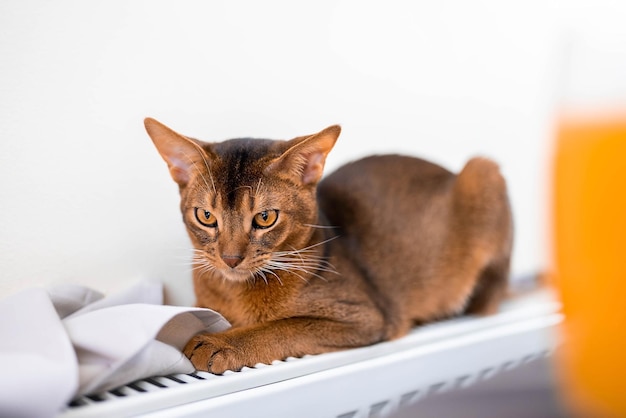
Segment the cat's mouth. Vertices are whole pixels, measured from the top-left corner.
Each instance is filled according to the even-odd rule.
[[[250,283],[261,282],[268,284],[272,281],[276,281],[282,285],[285,277],[295,277],[307,282],[311,278],[325,279],[322,274],[338,274],[334,266],[323,256],[311,254],[312,248],[330,241],[326,240],[312,246],[299,250],[275,252],[270,257],[256,257],[251,260],[244,258],[233,266],[228,265],[227,261],[215,260],[202,250],[196,250],[193,262],[195,266],[196,273],[201,275],[208,274],[215,276],[220,276],[224,280],[235,282],[246,282]]]
[[[234,266],[229,266],[226,260],[214,260],[204,250],[195,249],[192,262],[196,274],[205,275],[221,276],[222,279],[234,282],[247,282],[261,280],[267,283],[271,277],[278,277],[276,273],[272,272],[264,263],[257,265],[259,263],[252,263],[252,266],[248,260],[242,260]]]
[[[254,278],[254,272],[249,270],[249,269],[237,267],[238,268],[234,268],[226,267],[228,268],[219,269],[220,273],[224,279],[236,282],[240,282],[249,281]]]
[[[259,283],[270,284],[271,281],[277,281],[282,286],[283,282],[278,271],[276,271],[268,263],[264,263],[256,266],[243,266],[241,265],[234,268],[226,267],[228,268],[217,269],[224,279],[235,282]],[[288,270],[285,267],[278,270]],[[302,277],[301,275],[296,273],[296,275]]]
[[[194,273],[194,276],[222,276],[223,279],[234,280],[239,281],[235,278],[240,274],[233,274],[232,268],[219,268],[209,255],[204,250],[195,248],[197,249],[193,249],[193,254],[191,262]]]

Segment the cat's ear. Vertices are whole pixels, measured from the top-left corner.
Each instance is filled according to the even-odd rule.
[[[154,143],[158,151],[167,164],[172,178],[182,187],[186,186],[190,180],[191,175],[196,168],[196,163],[205,164],[209,156],[197,142],[178,133],[152,118],[147,118],[143,121],[148,134]]]
[[[303,137],[299,137],[292,140],[289,148],[279,157],[270,164],[267,169],[280,176],[285,176],[294,181],[298,184],[305,185],[315,184],[321,179],[327,155],[333,147],[341,131],[340,125],[333,125],[313,135]]]

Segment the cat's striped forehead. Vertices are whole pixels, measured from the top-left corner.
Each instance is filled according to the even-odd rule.
[[[233,139],[212,145],[212,151],[219,157],[213,161],[211,170],[225,207],[236,207],[239,203],[237,199],[242,197],[242,192],[251,196],[257,196],[262,186],[263,172],[270,162],[281,155],[284,141],[245,138]]]

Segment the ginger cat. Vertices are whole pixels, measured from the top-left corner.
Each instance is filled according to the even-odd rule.
[[[289,140],[236,139],[208,144],[179,134],[153,119],[147,118],[144,125],[180,189],[182,216],[195,251],[193,278],[198,306],[215,309],[231,322],[233,328],[219,334],[197,335],[183,349],[196,368],[217,374],[275,360],[363,346],[401,337],[415,325],[460,314],[488,314],[496,310],[507,288],[513,234],[512,217],[504,180],[496,164],[484,158],[472,158],[458,175],[422,159],[396,155],[372,156],[346,165],[322,179],[325,161],[340,133],[340,126],[331,126],[318,133]]]

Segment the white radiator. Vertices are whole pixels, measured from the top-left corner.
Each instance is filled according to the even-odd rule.
[[[530,294],[504,304],[499,314],[482,318],[463,317],[417,328],[404,338],[367,347],[320,355],[289,359],[217,376],[202,372],[149,378],[94,396],[82,397],[71,404],[58,418],[143,416],[148,417],[324,417],[388,417],[399,409],[411,405],[432,394],[458,387],[465,387],[541,356],[549,355],[558,343],[557,325],[562,321],[558,302],[548,290]]]

